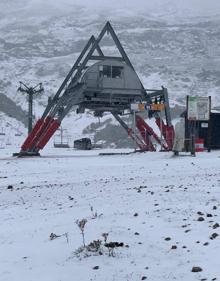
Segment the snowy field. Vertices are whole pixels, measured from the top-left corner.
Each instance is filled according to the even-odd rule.
[[[83,281],[95,280],[99,281],[162,280],[220,280],[220,238],[216,235],[220,233],[220,156],[220,152],[201,153],[194,157],[189,156],[174,158],[171,153],[152,153],[108,156],[98,156],[100,151],[96,150],[90,152],[49,149],[42,153],[42,157],[19,159],[10,157],[12,151],[0,150],[0,281]],[[114,256],[109,256],[108,248],[102,243],[99,253],[87,251],[76,255],[75,251],[82,246],[82,236],[80,230],[75,222],[84,218],[88,220],[85,226],[85,241],[86,245],[95,240],[103,240],[102,233],[109,233],[107,242],[123,242],[123,247],[119,247],[114,250]],[[202,271],[192,273],[192,267],[200,267]]]

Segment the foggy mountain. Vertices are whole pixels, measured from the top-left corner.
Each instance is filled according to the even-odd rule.
[[[40,116],[47,102],[47,97],[54,94],[60,85],[91,34],[98,35],[107,20],[110,20],[126,51],[146,88],[160,88],[162,84],[168,88],[172,106],[178,104],[183,105],[187,94],[211,95],[214,106],[220,106],[220,98],[218,93],[220,89],[220,48],[220,3],[214,0],[206,1],[195,0],[191,1],[183,1],[159,0],[150,2],[146,1],[114,1],[74,1],[66,0],[62,1],[42,0],[11,0],[0,3],[0,99],[10,99],[0,109],[4,114],[0,121],[3,127],[8,120],[7,116],[17,119],[17,122],[24,122],[27,107],[26,96],[16,92],[20,79],[30,85],[42,82],[46,93],[36,98],[34,106],[36,116]],[[10,103],[14,103],[15,109],[11,110]],[[110,51],[112,46],[106,46]]]
[[[107,15],[109,10],[109,9],[114,10],[119,9],[126,10],[130,9],[138,11],[143,11],[146,13],[163,15],[169,18],[172,14],[176,17],[182,16],[181,18],[185,17],[212,16],[216,15],[220,13],[220,4],[218,0],[156,0],[152,1],[140,0],[132,1],[134,0],[113,0],[109,1],[105,0],[66,0],[7,0],[7,1],[0,3],[2,14],[16,15],[16,17],[26,15],[27,17],[34,16],[38,13],[41,15],[49,16],[57,14],[59,16],[65,13],[68,13],[77,6],[81,6],[86,7],[93,11],[104,10]]]

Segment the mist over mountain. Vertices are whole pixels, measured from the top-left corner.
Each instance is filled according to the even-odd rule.
[[[218,0],[156,0],[152,1],[140,0],[132,1],[134,0],[113,0],[109,1],[105,0],[73,0],[75,1],[69,0],[8,0],[0,3],[1,10],[4,9],[3,13],[7,13],[18,12],[18,14],[25,11],[29,13],[29,15],[36,15],[36,11],[40,13],[47,16],[56,14],[60,15],[65,12],[68,13],[77,6],[82,6],[90,9],[90,10],[94,9],[99,10],[105,9],[107,15],[110,8],[111,10],[120,9],[126,10],[130,9],[147,13],[156,14],[167,15],[176,13],[176,16],[182,15],[183,17],[196,16],[208,16],[215,15],[220,13],[220,4]]]
[[[20,80],[32,85],[42,81],[45,88],[45,94],[38,97],[35,101],[34,107],[36,116],[40,116],[47,102],[47,97],[54,94],[60,85],[91,34],[98,35],[107,20],[110,20],[123,45],[146,88],[160,88],[162,84],[168,88],[172,105],[180,104],[184,105],[186,94],[192,94],[211,95],[214,107],[220,105],[220,50],[220,2],[212,0],[173,1],[169,0],[143,1],[74,1],[66,0],[60,1],[44,0],[9,0],[0,3],[0,94],[15,103],[20,109],[14,111],[13,117],[18,120],[25,119],[20,110],[27,110],[26,97],[16,91]],[[106,49],[113,53],[112,43],[107,43]],[[6,105],[3,109],[5,116],[11,115]]]

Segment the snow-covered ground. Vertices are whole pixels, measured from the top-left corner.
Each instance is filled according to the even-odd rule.
[[[194,157],[189,156],[174,158],[171,153],[152,153],[105,156],[99,156],[99,149],[89,152],[53,149],[49,148],[42,153],[42,157],[17,159],[10,157],[12,150],[1,150],[0,163],[0,281],[88,281],[153,280],[157,281],[170,280],[219,280],[220,276],[220,242],[219,237],[209,239],[213,233],[220,234],[217,223],[220,223],[220,152],[201,153]],[[102,233],[109,233],[108,241],[123,242],[126,246],[115,249],[115,257],[109,256],[104,246],[103,255],[95,255],[79,258],[74,255],[74,251],[82,245],[82,238],[75,220],[88,219],[85,228],[85,238],[87,246],[93,240],[102,239]],[[52,240],[48,239],[51,233],[58,235],[67,233],[68,240],[65,235]],[[197,273],[191,272],[194,266],[202,267],[202,271]]]

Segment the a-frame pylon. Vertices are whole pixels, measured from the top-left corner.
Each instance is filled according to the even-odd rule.
[[[73,106],[80,103],[80,96],[83,91],[83,86],[79,85],[78,81],[87,65],[90,60],[103,60],[109,58],[105,56],[100,47],[100,43],[105,35],[106,33],[110,34],[113,40],[121,55],[121,57],[111,57],[111,59],[123,61],[127,64],[133,69],[134,68],[120,42],[114,30],[108,21],[96,39],[93,35],[89,40],[66,77],[58,90],[53,98],[48,104],[41,118],[37,122],[34,127],[32,131],[22,145],[20,154],[23,155],[32,155],[38,154],[39,150],[43,148],[60,125],[63,119]],[[98,55],[94,55],[95,51],[97,51]]]
[[[97,39],[92,35],[84,48],[53,98],[48,104],[41,118],[38,120],[33,129],[21,147],[20,156],[31,155],[38,155],[40,150],[43,149],[60,125],[62,121],[74,106],[80,106],[84,101],[84,94],[87,86],[81,80],[83,74],[87,68],[90,61],[104,61],[113,60],[117,62],[122,62],[128,66],[132,71],[132,73],[140,86],[139,91],[145,100],[150,100],[145,89],[137,75],[132,64],[120,42],[110,22],[107,22],[97,38]],[[114,43],[120,54],[120,56],[105,56],[100,46],[100,44],[106,33],[112,37]],[[119,122],[120,117],[117,116],[118,112],[110,111]],[[161,91],[156,91],[156,95],[161,94]]]

